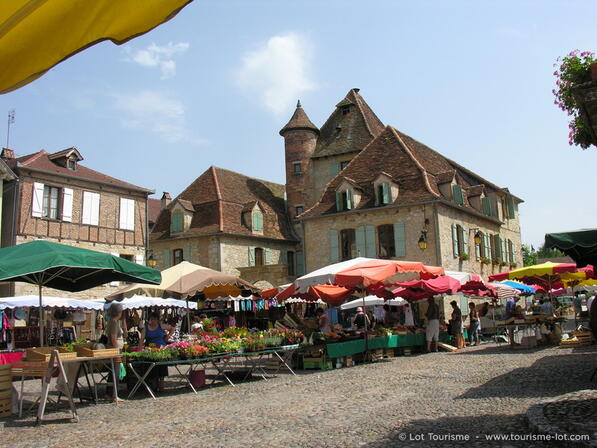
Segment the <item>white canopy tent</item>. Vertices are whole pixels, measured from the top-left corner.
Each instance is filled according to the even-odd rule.
[[[107,309],[113,303],[120,303],[125,310],[130,309],[140,309],[157,307],[160,308],[187,308],[187,301],[170,298],[160,298],[135,295],[129,298],[126,298],[121,301],[115,301],[107,302],[103,299],[94,300],[94,302],[101,304],[101,309]],[[193,302],[189,302],[189,309],[197,309],[197,304]]]
[[[99,304],[94,300],[83,300],[68,298],[58,297],[42,296],[42,304],[43,308],[59,308],[83,310],[92,310],[99,311],[103,309],[103,304]],[[0,298],[0,310],[19,308],[39,308],[40,298],[37,294],[34,296],[30,296],[8,297]]]
[[[391,306],[405,306],[408,302],[404,299],[399,297],[389,300],[385,300],[374,295],[370,295],[363,298],[359,298],[345,303],[340,306],[340,310],[346,310],[364,306],[388,305]]]

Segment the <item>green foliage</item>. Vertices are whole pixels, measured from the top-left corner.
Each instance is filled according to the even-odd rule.
[[[523,261],[523,265],[528,266],[537,264],[539,259],[550,258],[556,258],[563,257],[566,255],[557,249],[547,248],[544,246],[542,246],[536,251],[532,245],[528,245],[522,244]]]

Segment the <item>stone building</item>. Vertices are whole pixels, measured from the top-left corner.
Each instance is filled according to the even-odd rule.
[[[44,150],[15,159],[13,152],[5,149],[0,156],[17,176],[16,180],[10,181],[3,201],[2,228],[2,246],[8,246],[23,243],[37,239],[41,239],[113,254],[141,264],[145,263],[148,236],[147,213],[147,198],[153,191],[124,182],[88,168],[81,164],[83,157],[76,147],[50,154]],[[69,293],[62,291],[44,290],[49,295],[56,295],[85,298],[102,298],[119,288],[119,281],[78,293]],[[0,285],[0,296],[37,294],[37,287],[23,283]]]
[[[161,270],[176,264],[184,260],[241,277],[262,286],[275,285],[289,282],[302,267],[296,265],[294,252],[298,241],[294,235],[286,211],[283,185],[248,177],[238,173],[212,166],[187,187],[180,195],[171,201],[166,193],[162,199],[163,207],[150,234],[150,244],[151,254],[157,263],[156,267]]]
[[[486,275],[522,264],[518,205],[522,200],[432,149],[389,126],[384,126],[360,95],[357,89],[352,89],[338,105],[320,130],[311,122],[299,103],[290,121],[279,133],[285,138],[288,203],[288,212],[301,239],[297,253],[305,252],[306,270],[311,271],[331,263],[360,256],[413,260],[457,270]]]

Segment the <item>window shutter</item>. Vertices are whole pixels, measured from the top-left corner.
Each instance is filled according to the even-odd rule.
[[[142,254],[136,254],[135,257],[135,263],[140,265],[144,265],[144,255]]]
[[[452,234],[453,252],[453,256],[454,258],[458,258],[459,254],[459,249],[457,232],[457,228],[456,224],[452,224],[451,226],[452,230]]]
[[[249,246],[248,249],[248,266],[255,266],[255,247]]]
[[[461,295],[460,298],[460,307],[462,314],[468,314],[468,303],[469,301],[467,296]]]
[[[514,201],[512,197],[509,196],[507,199],[507,203],[508,217],[510,219],[514,219],[515,217]]]
[[[90,224],[93,225],[98,226],[99,224],[100,200],[100,195],[97,193],[91,193],[91,207]]]
[[[487,237],[489,252],[488,258],[492,259],[490,260],[494,260],[496,259],[495,248],[493,238],[493,236],[488,234]]]
[[[484,197],[482,200],[483,212],[485,215],[490,216],[491,216],[492,212],[491,211],[491,203],[489,199],[490,198]]]
[[[394,232],[395,249],[396,253],[396,257],[406,257],[406,251],[405,228],[405,222],[397,222],[393,224]]]
[[[515,244],[512,241],[511,243],[511,264],[517,263],[517,256]]]
[[[337,263],[339,260],[339,250],[338,231],[333,229],[329,229],[330,249],[330,263]],[[297,268],[298,266],[298,253],[297,251]]]
[[[132,200],[129,200],[128,205],[129,209],[127,214],[128,224],[128,230],[134,230],[135,228],[135,205],[136,201]]]
[[[88,225],[92,224],[92,208],[93,204],[92,193],[85,191],[83,194],[83,205],[82,220],[82,224]]]
[[[365,256],[371,258],[377,258],[377,252],[376,241],[377,243],[376,235],[375,226],[365,226],[365,245],[366,247]]]
[[[483,256],[486,258],[491,258],[490,250],[489,245],[489,241],[488,234],[486,233],[482,233],[483,254]]]
[[[461,237],[463,245],[463,255],[468,255],[469,253],[469,236],[467,227],[463,226],[461,228],[461,233],[462,231]]]
[[[353,208],[353,197],[352,190],[348,189],[350,190],[346,190],[346,201],[347,209],[349,210]]]
[[[166,268],[170,267],[171,264],[170,259],[170,250],[168,249],[164,249],[163,252],[163,260],[164,268]]]
[[[336,210],[338,211],[342,211],[342,196],[341,192],[337,191],[336,192]]]
[[[453,185],[452,190],[453,188],[453,192],[454,200],[458,205],[463,205],[464,203],[463,198],[463,194],[462,189],[460,185]]]
[[[62,220],[68,222],[72,222],[72,217],[73,195],[73,190],[69,188],[65,188],[63,189],[62,212]]]
[[[390,188],[389,184],[383,182],[382,187],[382,204],[390,204],[391,200],[390,195]]]
[[[112,281],[111,283],[110,281],[110,286],[119,286],[120,282],[118,281]],[[119,253],[115,252],[112,252],[111,255],[115,257],[119,257]]]
[[[501,261],[503,260],[502,247],[501,239],[499,235],[495,234],[497,235],[494,235],[494,243],[495,249],[494,247],[495,254],[497,259]]]
[[[330,166],[330,173],[332,177],[336,177],[341,170],[341,166],[340,163],[336,162],[333,162]]]
[[[265,248],[265,264],[267,265],[271,264],[271,251],[269,248]]]
[[[44,184],[35,182],[33,185],[32,211],[32,217],[42,217],[43,211]]]
[[[508,262],[508,251],[506,241],[505,239],[500,237],[501,249],[502,261],[507,262]]]
[[[127,214],[128,212],[127,199],[123,198],[120,198],[120,207],[119,224],[119,228],[122,229],[126,229],[127,223]]]
[[[183,261],[190,261],[190,248],[188,247],[183,247]]]
[[[357,256],[361,257],[365,257],[366,255],[365,227],[364,226],[360,226],[355,229],[356,244],[357,252]]]
[[[296,255],[296,264],[297,276],[303,276],[305,273],[305,271],[304,252],[297,252]]]

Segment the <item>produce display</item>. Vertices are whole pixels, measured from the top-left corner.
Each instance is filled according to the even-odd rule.
[[[198,331],[190,337],[182,341],[172,343],[164,347],[157,347],[151,346],[138,349],[126,347],[122,355],[132,360],[155,361],[167,361],[193,359],[230,353],[261,351],[270,348],[298,344],[303,341],[304,337],[303,333],[297,330],[285,329],[274,329],[252,332],[245,328],[230,327],[221,332],[214,331],[215,327],[211,327],[206,330]]]

